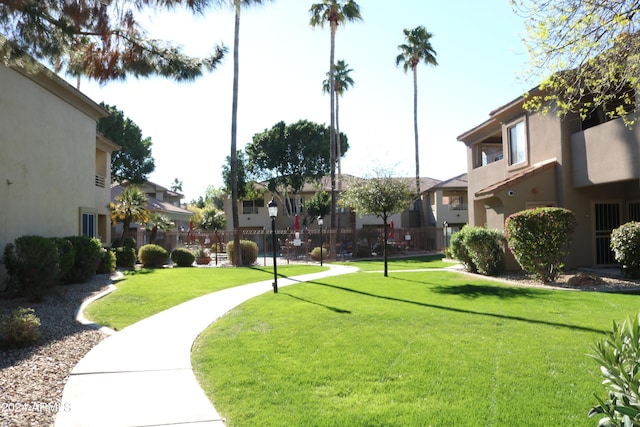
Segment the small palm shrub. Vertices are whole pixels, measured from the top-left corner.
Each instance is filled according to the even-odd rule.
[[[535,279],[540,280],[545,283],[552,282],[560,275],[564,266],[564,261],[570,250],[576,222],[574,214],[569,210],[562,208],[538,208],[518,212],[509,216],[506,221],[505,230],[508,246],[520,266]]]
[[[170,257],[173,263],[174,263],[179,267],[187,267],[192,266],[195,260],[195,255],[189,250],[185,248],[175,248],[171,253]]]
[[[157,267],[161,267],[165,263],[168,258],[168,253],[165,249],[158,245],[152,244],[148,244],[142,246],[139,251],[138,257],[143,266],[150,268]]]
[[[320,261],[320,258],[322,254],[322,259],[325,260],[328,258],[328,253],[327,249],[319,247],[315,247],[311,252],[311,256],[312,260],[316,261]]]
[[[610,246],[614,254],[616,261],[621,265],[623,270],[629,277],[636,278],[640,277],[640,222],[630,222],[620,226],[612,231]]]
[[[97,274],[110,274],[114,272],[116,267],[116,255],[113,250],[109,250],[103,249],[103,255],[97,270]]]
[[[640,418],[640,393],[638,387],[638,378],[640,374],[640,329],[638,315],[633,320],[629,319],[621,324],[614,322],[612,331],[604,338],[595,344],[594,348],[595,352],[592,356],[600,365],[600,370],[604,378],[603,382],[608,392],[608,397],[603,399],[596,395],[598,405],[592,408],[589,414],[589,418],[601,414],[605,416],[599,420],[598,426],[637,426]]]
[[[137,257],[136,251],[134,248],[122,247],[118,247],[113,249],[116,259],[116,266],[123,268],[134,268],[136,263]]]
[[[501,269],[504,256],[503,245],[504,238],[502,234],[499,230],[480,227],[473,227],[464,234],[464,244],[478,273],[491,276],[497,274]]]
[[[64,238],[71,242],[74,248],[75,256],[74,265],[65,277],[65,283],[83,283],[95,276],[98,267],[103,256],[103,249],[100,240],[86,236],[70,236]]]
[[[34,310],[30,308],[20,308],[0,318],[0,348],[6,348],[26,346],[38,340],[40,336],[40,320],[35,314]]]
[[[458,231],[451,236],[450,247],[450,252],[452,257],[460,262],[466,270],[473,273],[477,273],[477,268],[470,253],[465,243],[465,238],[470,232],[470,227],[465,225]]]
[[[3,261],[7,271],[7,285],[25,296],[29,302],[38,302],[58,283],[59,275],[58,249],[51,239],[40,236],[23,236],[16,239],[14,244],[10,243],[5,246]]]
[[[64,280],[71,270],[75,262],[75,249],[71,241],[63,238],[53,237],[52,240],[56,246],[58,251],[59,268],[58,283],[64,283]]]
[[[240,240],[240,242],[242,265],[251,265],[255,263],[257,259],[258,255],[258,246],[255,242],[247,240]],[[234,242],[232,241],[227,244],[227,255],[232,264],[236,266],[236,262],[234,258]]]

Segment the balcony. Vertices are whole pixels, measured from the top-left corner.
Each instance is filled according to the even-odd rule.
[[[584,130],[571,135],[571,143],[573,170],[573,182],[575,187],[583,187],[600,184],[636,179],[640,177],[640,165],[638,161],[640,154],[640,132],[637,127],[631,130],[626,127],[622,119],[616,119]]]

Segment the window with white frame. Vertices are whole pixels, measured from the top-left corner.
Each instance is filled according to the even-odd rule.
[[[96,215],[93,213],[83,212],[81,220],[82,222],[82,236],[95,237],[96,235]]]
[[[507,128],[507,132],[509,155],[509,165],[515,165],[526,161],[526,145],[527,147],[525,120],[522,120]]]

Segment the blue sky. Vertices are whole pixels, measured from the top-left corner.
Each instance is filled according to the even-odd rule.
[[[521,79],[523,68],[528,59],[521,41],[524,32],[523,21],[512,10],[508,0],[463,0],[455,2],[428,0],[396,0],[392,3],[375,0],[359,0],[363,21],[350,23],[338,29],[336,41],[336,60],[343,59],[350,65],[355,85],[340,100],[340,129],[348,136],[350,148],[342,162],[342,172],[365,177],[380,168],[392,170],[396,176],[413,176],[415,172],[413,124],[413,77],[394,65],[403,38],[402,29],[422,25],[433,34],[432,44],[437,54],[438,68],[421,64],[418,70],[418,102],[421,175],[444,180],[467,171],[465,146],[456,140],[457,136],[486,120],[490,111],[517,97],[535,84]],[[233,13],[226,9],[214,9],[197,18],[181,10],[150,15],[148,26],[154,37],[169,39],[181,44],[192,55],[205,55],[215,43],[225,43],[230,50],[222,65],[214,72],[194,82],[180,83],[158,78],[128,80],[101,85],[83,80],[79,89],[95,101],[114,105],[141,128],[145,137],[152,137],[156,169],[149,179],[168,188],[176,177],[182,181],[186,202],[203,195],[207,185],[222,186],[221,167],[229,154],[231,129]],[[314,0],[276,0],[272,4],[243,10],[240,34],[240,78],[238,132],[238,148],[242,149],[252,136],[283,120],[289,124],[302,119],[329,124],[329,96],[322,93],[322,82],[329,67],[329,30],[309,27],[309,9]]]

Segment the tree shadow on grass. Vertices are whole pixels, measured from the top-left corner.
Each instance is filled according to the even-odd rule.
[[[463,309],[447,306],[403,299],[389,296],[376,294],[339,286],[317,281],[310,281],[305,283],[323,286],[364,296],[376,298],[391,301],[416,305],[422,307],[441,310],[472,315],[476,315],[489,317],[506,320],[516,321],[562,328],[578,331],[605,334],[608,332],[604,330],[584,326],[568,324],[529,318],[524,317],[472,310]],[[529,289],[532,294],[528,297],[535,297],[534,293],[537,291],[541,296],[545,292]]]
[[[280,292],[281,294],[286,295],[294,299],[311,304],[326,308],[337,313],[342,314],[349,314],[353,313],[349,310],[346,310],[331,306],[320,303],[302,298],[295,296],[285,292]]]
[[[438,286],[432,289],[434,292],[442,294],[455,295],[459,295],[465,298],[496,297],[503,299],[522,298],[536,298],[546,293],[528,288],[516,288],[497,286],[484,285],[466,284],[462,285],[442,286]]]

